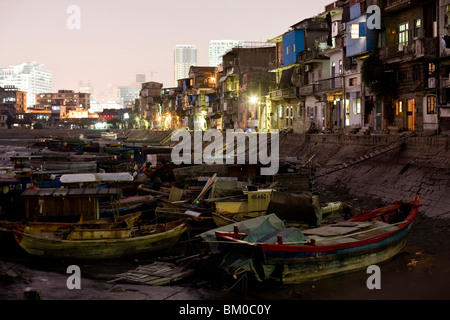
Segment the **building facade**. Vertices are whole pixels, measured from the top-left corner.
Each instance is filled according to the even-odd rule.
[[[174,75],[175,85],[177,85],[179,79],[188,78],[189,76],[189,71],[191,66],[197,66],[197,49],[195,45],[176,45],[174,55]]]
[[[27,92],[27,106],[28,108],[32,106],[36,103],[35,96],[37,93],[48,92],[52,92],[52,73],[43,67],[43,64],[39,64],[36,62],[28,62],[3,68],[0,68],[0,86],[12,85],[21,91]]]
[[[19,90],[13,86],[7,84],[4,88],[0,86],[0,112],[4,114],[9,114],[13,115],[16,113],[21,113],[26,112],[27,108],[27,93]]]

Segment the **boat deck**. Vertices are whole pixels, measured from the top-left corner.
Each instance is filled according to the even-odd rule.
[[[397,229],[396,225],[389,224],[381,221],[373,221],[371,222],[341,222],[312,229],[302,230],[303,234],[307,237],[308,240],[314,239],[317,246],[333,245],[345,243],[361,241],[391,232]]]

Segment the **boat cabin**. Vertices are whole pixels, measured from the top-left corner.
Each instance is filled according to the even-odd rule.
[[[46,188],[42,189],[30,189],[23,192],[22,197],[25,203],[25,211],[26,219],[30,221],[41,221],[74,222],[92,220],[96,220],[100,218],[99,202],[109,201],[113,204],[121,195],[121,190],[118,188],[79,188],[75,189],[53,188]]]

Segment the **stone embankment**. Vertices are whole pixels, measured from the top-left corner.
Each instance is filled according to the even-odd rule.
[[[422,195],[421,202],[423,206],[420,211],[427,216],[439,218],[450,218],[450,138],[443,136],[433,136],[427,137],[392,135],[319,135],[287,135],[280,138],[280,160],[287,156],[296,158],[306,166],[314,169],[314,184],[318,191],[324,190],[348,198],[342,200],[350,200],[354,198],[374,198],[379,199],[384,203],[390,203],[396,200],[412,200],[417,193]]]

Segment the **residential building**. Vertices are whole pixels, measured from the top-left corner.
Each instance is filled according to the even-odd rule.
[[[190,87],[189,91],[187,93],[189,104],[186,109],[188,118],[188,128],[195,129],[205,130],[208,128],[206,118],[206,116],[212,103],[216,98],[216,67],[202,66],[191,66],[189,73]]]
[[[382,111],[383,119],[382,128],[386,130],[404,130],[437,132],[439,128],[438,109],[438,99],[442,106],[443,98],[439,93],[440,89],[439,69],[445,68],[445,62],[440,66],[439,52],[445,53],[446,49],[440,49],[444,47],[438,39],[438,32],[443,34],[447,32],[442,24],[438,31],[438,22],[440,16],[437,12],[437,0],[427,1],[387,1],[382,8],[384,29],[379,32],[379,55],[381,60],[385,65],[387,69],[396,75],[395,87],[389,88],[397,93],[395,96],[382,99],[383,107]]]
[[[306,19],[290,27],[289,31],[268,41],[276,43],[276,59],[270,63],[271,67],[269,71],[274,73],[276,80],[274,88],[270,93],[271,107],[271,127],[300,133],[306,132],[313,124],[322,129],[324,125],[325,108],[325,99],[317,94],[317,83],[320,79],[329,77],[329,69],[328,64],[329,58],[319,54],[328,48],[327,44],[329,28],[324,17],[318,16]]]
[[[269,87],[273,82],[274,76],[268,72],[269,66],[268,61],[273,61],[276,56],[276,46],[264,44],[263,46],[259,47],[231,48],[223,57],[223,64],[217,73],[219,78],[218,85],[218,91],[220,99],[219,105],[220,118],[217,112],[210,112],[210,116],[216,119],[220,119],[222,129],[262,130],[269,130],[270,106],[269,102],[266,97],[269,93]]]
[[[4,87],[0,87],[0,107],[1,113],[14,115],[17,112],[26,112],[27,108],[27,93],[19,90],[15,87],[11,85],[7,85]]]
[[[344,97],[343,102],[345,127],[358,130],[364,127],[378,131],[382,130],[382,119],[383,115],[381,107],[380,97],[376,97],[365,84],[362,77],[362,66],[367,56],[375,50],[375,43],[378,30],[368,27],[367,21],[370,16],[366,11],[367,5],[366,1],[357,1],[355,0],[348,3],[344,8],[347,14],[343,18],[343,22],[346,26],[345,41],[346,44],[345,49],[343,83]],[[375,4],[375,1],[370,2]]]
[[[48,106],[64,106],[68,108],[81,108],[87,110],[90,108],[90,93],[75,92],[74,90],[58,90],[58,92],[54,93],[49,92],[36,94],[36,104],[33,109],[42,109]]]
[[[12,85],[21,91],[27,92],[27,109],[36,104],[35,97],[36,93],[48,92],[52,92],[52,76],[51,72],[43,67],[43,64],[39,64],[36,62],[28,62],[20,64],[14,65],[0,69],[0,86]]]
[[[436,102],[436,110],[433,110],[432,98],[427,97],[427,112],[425,113],[424,126],[425,128],[429,128],[429,124],[435,125],[433,124],[436,117],[439,125],[438,132],[450,132],[450,0],[444,0],[439,2],[438,12],[440,13],[440,17],[438,26],[439,48],[438,54],[439,58],[437,68],[438,73],[436,79],[437,88],[438,92]]]
[[[174,55],[174,76],[175,84],[176,86],[179,79],[188,78],[189,76],[190,66],[197,66],[197,49],[195,45],[176,45]]]
[[[134,83],[127,86],[118,86],[113,89],[115,102],[122,108],[125,108],[134,106],[136,98],[137,99],[139,99],[139,97],[141,89],[141,83]]]
[[[138,113],[142,119],[149,121],[150,128],[157,129],[161,128],[161,122],[159,118],[161,114],[161,91],[163,87],[162,83],[150,81],[151,82],[145,82],[141,84],[141,90],[140,90],[138,103],[136,106],[136,113]]]

